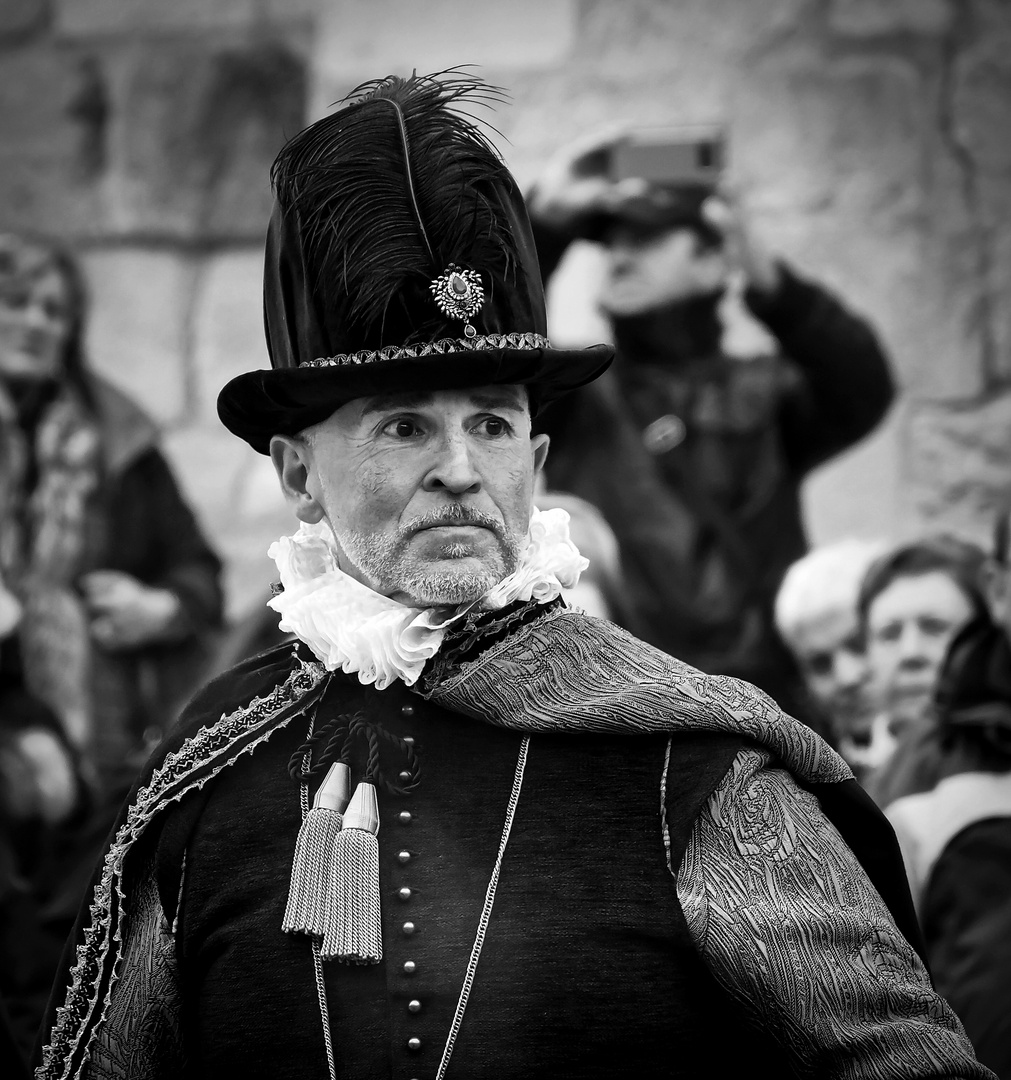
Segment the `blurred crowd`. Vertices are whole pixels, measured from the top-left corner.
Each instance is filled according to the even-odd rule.
[[[1011,623],[1011,568],[1008,561],[1009,510],[996,515],[992,550],[943,533],[896,545],[846,540],[815,549],[790,566],[779,591],[775,611],[777,624],[799,663],[814,714],[826,725],[826,733],[896,829],[937,988],[961,1017],[980,1059],[1001,1076],[1011,1076]]]
[[[1011,570],[1008,513],[998,514],[989,548],[946,534],[898,542],[849,539],[807,551],[800,490],[810,471],[868,435],[883,419],[895,395],[890,363],[874,329],[836,294],[768,250],[753,234],[739,195],[722,177],[681,177],[676,184],[614,172],[616,133],[563,149],[546,167],[527,198],[546,280],[576,240],[599,245],[607,266],[598,301],[619,353],[608,374],[537,418],[553,441],[538,505],[564,507],[590,567],[570,601],[702,669],[752,681],[821,733],[842,755],[896,827],[938,987],[965,1023],[981,1061],[1011,1080]],[[77,264],[63,249],[38,238],[0,235],[0,981],[4,1033],[28,1053],[56,962],[112,820],[142,761],[199,681],[282,637],[268,608],[244,625],[223,627],[219,557],[202,533],[142,408],[90,371],[85,354],[86,291]],[[741,319],[764,328],[753,352],[734,344]]]

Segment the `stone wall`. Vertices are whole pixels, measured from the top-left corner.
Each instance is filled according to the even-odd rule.
[[[1011,493],[1011,303],[1011,5],[1005,0],[516,0],[462,4],[443,0],[0,0],[0,228],[34,228],[66,238],[82,253],[93,291],[90,343],[94,365],[140,400],[163,424],[170,456],[211,537],[227,558],[231,612],[259,604],[271,575],[265,545],[291,524],[268,464],[222,430],[213,413],[216,390],[234,373],[265,364],[259,295],[263,230],[270,206],[266,170],[282,141],[364,78],[473,62],[485,78],[510,88],[514,104],[496,115],[504,153],[524,184],[558,143],[619,119],[657,125],[719,120],[729,125],[733,166],[758,230],[796,266],[828,283],[876,323],[894,358],[903,398],[880,431],[808,482],[807,511],[813,540],[848,534],[899,536],[941,526],[983,537],[993,502]],[[588,259],[556,290],[551,318],[562,334],[590,324]]]

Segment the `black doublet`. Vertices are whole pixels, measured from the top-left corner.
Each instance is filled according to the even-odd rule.
[[[715,984],[688,935],[665,854],[661,794],[668,738],[535,735],[488,933],[450,1071],[471,1078],[644,1075],[678,1077],[705,1067],[711,1075],[737,1075],[756,1050],[755,1039],[726,1039],[727,1026],[742,1028],[736,1006]],[[415,792],[398,796],[380,791],[384,961],[376,966],[324,965],[338,1072],[347,1078],[434,1076],[449,1031],[500,837],[522,736],[473,722],[420,700],[398,683],[382,693],[337,674],[317,714],[320,723],[337,710],[357,709],[395,735],[414,737],[423,777]],[[185,1008],[183,1029],[195,1075],[325,1076],[326,1062],[308,938],[280,932],[293,844],[300,818],[298,789],[286,773],[286,761],[305,736],[305,724],[298,720],[220,776],[163,835],[158,858],[163,891],[186,854],[176,932]],[[675,737],[667,777],[666,819],[671,841],[671,863],[676,869],[697,811],[729,766],[742,741],[730,735],[688,734]],[[249,1012],[248,1001],[264,999],[264,982],[271,986],[264,1012]]]

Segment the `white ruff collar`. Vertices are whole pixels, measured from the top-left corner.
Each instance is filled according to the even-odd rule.
[[[267,553],[277,566],[283,591],[267,602],[281,617],[278,629],[295,634],[328,669],[357,674],[360,681],[383,689],[399,677],[407,686],[416,682],[426,661],[437,653],[448,627],[473,609],[498,610],[517,600],[546,603],[558,596],[563,588],[572,588],[588,564],[568,536],[569,513],[559,508],[532,512],[526,543],[516,569],[477,601],[458,607],[426,608],[406,606],[368,588],[338,568],[333,535],[328,523],[302,524],[295,534],[272,543]]]

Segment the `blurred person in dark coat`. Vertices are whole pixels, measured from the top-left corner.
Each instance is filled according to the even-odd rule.
[[[38,239],[0,233],[0,573],[21,605],[21,616],[4,659],[5,672],[53,709],[99,784],[123,787],[191,689],[203,642],[221,621],[220,561],[205,540],[161,450],[156,425],[134,402],[87,368],[84,351],[85,291],[80,269],[68,253]]]
[[[759,244],[736,198],[707,184],[663,184],[634,177],[612,180],[609,164],[623,137],[610,134],[566,147],[544,168],[528,198],[545,280],[575,238],[601,244],[607,268],[598,301],[611,326],[618,357],[606,376],[548,412],[541,425],[553,438],[547,483],[597,504],[618,538],[627,591],[627,625],[643,639],[703,669],[748,678],[789,707],[794,706],[799,682],[793,659],[773,628],[773,600],[784,571],[807,549],[800,507],[800,484],[811,471],[874,430],[894,396],[889,364],[872,328],[823,287],[805,278]],[[728,297],[741,297],[776,345],[763,355],[728,355],[721,315]]]

